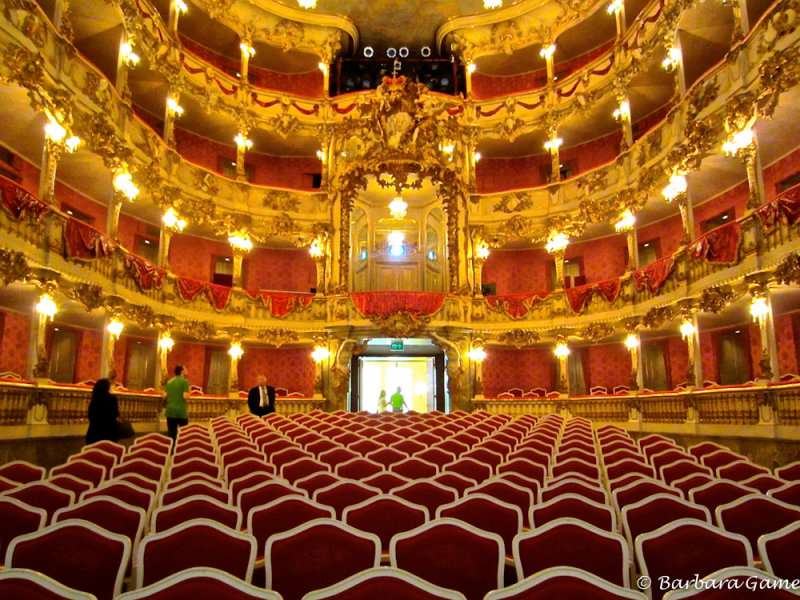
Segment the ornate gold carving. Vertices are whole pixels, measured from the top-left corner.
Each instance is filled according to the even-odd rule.
[[[282,19],[276,26],[273,32],[273,38],[271,42],[276,44],[285,51],[293,50],[302,44],[305,34],[304,26],[299,22]]]
[[[281,328],[268,328],[259,331],[257,334],[258,339],[276,347],[280,347],[285,344],[297,341],[299,336],[293,331]]]
[[[104,292],[102,287],[98,285],[78,283],[67,290],[67,296],[74,300],[80,302],[86,311],[90,312],[104,305]]]
[[[269,190],[264,196],[262,200],[262,206],[269,209],[281,211],[289,211],[296,212],[299,207],[299,200],[289,192],[281,190]]]
[[[734,299],[734,295],[730,286],[725,286],[713,287],[704,290],[698,304],[698,309],[704,312],[708,312],[718,314]]]
[[[5,78],[13,81],[24,87],[32,90],[41,86],[44,78],[44,61],[41,55],[30,51],[20,46],[12,44],[5,49],[2,62],[3,66],[9,73]]]
[[[0,249],[0,279],[6,286],[16,281],[25,281],[31,272],[23,253],[4,249]]]
[[[614,333],[614,328],[611,324],[605,323],[591,323],[581,331],[580,336],[582,338],[590,341],[596,343],[610,336]]]
[[[675,309],[671,306],[666,306],[664,307],[658,307],[650,309],[642,318],[642,325],[647,328],[652,329],[658,329],[665,323],[674,319],[676,315]]]
[[[800,283],[800,254],[792,253],[781,261],[774,272],[774,276],[779,283],[786,284],[793,284]]]
[[[512,193],[503,194],[498,202],[494,205],[493,210],[496,212],[503,212],[508,213],[525,211],[533,207],[533,200],[531,196],[524,192],[510,192]]]
[[[141,328],[150,328],[156,321],[156,316],[152,308],[145,306],[126,304],[122,310],[126,317],[136,322]]]
[[[414,316],[407,312],[397,312],[384,317],[372,317],[371,319],[375,323],[381,332],[389,337],[398,338],[413,337],[423,329],[431,321],[431,316]]]
[[[498,337],[498,341],[513,346],[518,349],[535,345],[540,340],[540,335],[537,331],[522,329],[513,329],[502,333]]]
[[[183,322],[180,326],[180,331],[196,339],[203,341],[217,336],[217,328],[212,324],[205,321],[190,320]]]

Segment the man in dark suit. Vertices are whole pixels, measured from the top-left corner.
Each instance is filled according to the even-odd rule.
[[[275,388],[266,384],[266,377],[260,374],[257,378],[257,385],[249,390],[248,397],[248,405],[251,413],[259,417],[275,411]]]

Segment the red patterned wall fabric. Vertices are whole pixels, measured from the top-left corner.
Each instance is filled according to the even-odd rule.
[[[700,349],[703,380],[697,384],[701,385],[708,381],[719,383],[719,370],[717,360],[717,349],[719,341],[717,332],[707,332],[701,331],[699,335]]]
[[[224,242],[191,236],[183,234],[175,234],[172,238],[169,249],[169,264],[173,272],[179,273],[183,276],[207,281],[211,278],[213,270],[213,263],[214,257],[227,257],[232,259],[232,253],[230,245]]]
[[[1,311],[0,316],[2,320],[2,325],[0,343],[0,372],[13,372],[25,379],[28,363],[31,327],[31,316],[9,311]]]
[[[107,204],[98,202],[80,193],[56,180],[55,189],[55,197],[59,206],[64,210],[69,207],[76,209],[83,213],[91,219],[91,224],[93,228],[102,233],[106,232],[108,216],[108,208]]]
[[[91,380],[97,380],[101,372],[102,350],[102,332],[84,328],[81,332],[80,342],[77,355],[76,376],[76,382]]]
[[[568,246],[565,255],[565,260],[581,259],[583,264],[583,273],[587,283],[599,282],[625,274],[627,266],[627,243],[624,235],[614,235],[586,242],[575,243]]]
[[[640,245],[647,243],[654,243],[657,239],[660,250],[660,257],[664,257],[673,253],[679,249],[683,231],[680,215],[676,215],[643,227],[637,231],[637,237]]]
[[[733,219],[741,218],[744,215],[749,197],[749,188],[746,180],[740,184],[719,195],[712,198],[696,206],[693,206],[693,216],[695,228],[695,236],[698,237],[703,234],[703,223],[709,219],[716,217],[730,209],[734,209]]]
[[[542,388],[548,391],[554,390],[555,363],[552,352],[547,349],[540,348],[534,349],[513,349],[491,348],[487,352],[487,357],[483,365],[483,378],[484,396],[489,397],[496,397],[501,393],[514,388],[518,388],[527,391],[537,388]]]
[[[609,394],[613,393],[613,389],[618,386],[629,386],[631,377],[631,359],[629,351],[623,344],[604,344],[586,347],[587,355],[586,363],[588,368],[586,375],[588,387],[602,386],[606,388]]]
[[[170,378],[174,375],[174,367],[178,365],[183,365],[188,370],[188,378],[191,385],[195,385],[205,388],[206,366],[206,346],[202,344],[189,343],[185,342],[176,342],[172,350],[168,355],[168,370],[167,377]],[[190,418],[191,416],[191,399],[189,405]]]
[[[686,343],[680,336],[672,337],[666,339],[665,351],[669,380],[670,389],[675,389],[679,384],[687,382],[688,356],[688,349]]]
[[[492,251],[483,268],[482,275],[482,283],[496,283],[496,294],[503,295],[525,293],[533,291],[543,292],[549,290],[551,286],[550,280],[551,258],[544,249],[532,249],[530,250],[502,250]]]
[[[620,288],[621,278],[615,278],[607,280],[566,289],[565,292],[570,306],[575,313],[580,313],[584,308],[592,295],[598,294],[611,303],[617,298]]]
[[[549,292],[542,292],[538,293],[524,293],[489,296],[485,298],[490,307],[499,312],[502,312],[513,318],[521,318],[527,315],[532,306],[533,306],[549,295]]]
[[[767,201],[771,200],[780,194],[779,187],[782,181],[800,172],[800,148],[799,148],[763,169],[764,187]]]
[[[641,291],[646,285],[652,293],[657,293],[671,273],[674,265],[674,256],[667,256],[634,271],[632,273],[637,289]]]
[[[738,252],[741,236],[741,225],[737,222],[732,222],[715,228],[693,242],[689,247],[690,255],[696,259],[704,259],[710,262],[725,263],[735,263],[738,258]]]
[[[781,376],[789,374],[798,375],[800,370],[798,366],[796,336],[798,320],[798,313],[794,313],[777,316],[775,319],[775,332],[779,366]]]
[[[253,348],[245,347],[245,352],[239,363],[239,373],[240,389],[247,390],[256,384],[256,379],[259,374],[265,374],[269,385],[285,388],[290,392],[300,392],[305,397],[313,396],[315,375],[315,365],[308,348]]]
[[[117,246],[115,242],[87,224],[70,217],[66,221],[64,228],[65,256],[69,258],[89,259],[110,256]]]
[[[307,249],[292,250],[288,249],[271,249],[257,248],[245,259],[244,272],[244,287],[255,290],[265,290],[295,292],[308,292],[316,286],[316,266]]]
[[[124,253],[124,262],[126,270],[142,290],[161,289],[166,271],[147,260],[134,254]]]
[[[432,315],[442,307],[446,294],[442,293],[391,291],[380,291],[376,292],[357,292],[349,294],[358,311],[365,317],[376,316],[385,317],[393,313],[407,312],[415,316]]]

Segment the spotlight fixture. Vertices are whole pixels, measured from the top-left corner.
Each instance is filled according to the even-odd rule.
[[[368,58],[372,58],[374,54],[374,50],[372,46],[368,46],[364,47],[363,52],[364,57]]]
[[[426,46],[423,46],[421,50],[421,56],[424,58],[429,58],[431,55],[431,51],[430,47]]]
[[[407,58],[409,55],[409,48],[404,46],[399,48],[398,54],[400,58]]]
[[[392,59],[396,58],[397,54],[397,52],[396,48],[392,47],[391,47],[387,49],[386,54],[388,58]]]

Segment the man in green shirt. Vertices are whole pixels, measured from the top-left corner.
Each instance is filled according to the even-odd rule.
[[[401,387],[398,385],[396,393],[392,395],[390,400],[392,405],[393,412],[398,413],[402,413],[404,408],[408,409],[401,391]]]
[[[177,437],[178,428],[188,424],[188,415],[186,401],[190,388],[187,377],[188,373],[186,368],[181,365],[177,365],[174,370],[175,376],[166,383],[165,390],[166,405],[165,416],[167,420],[168,435],[175,441]]]

